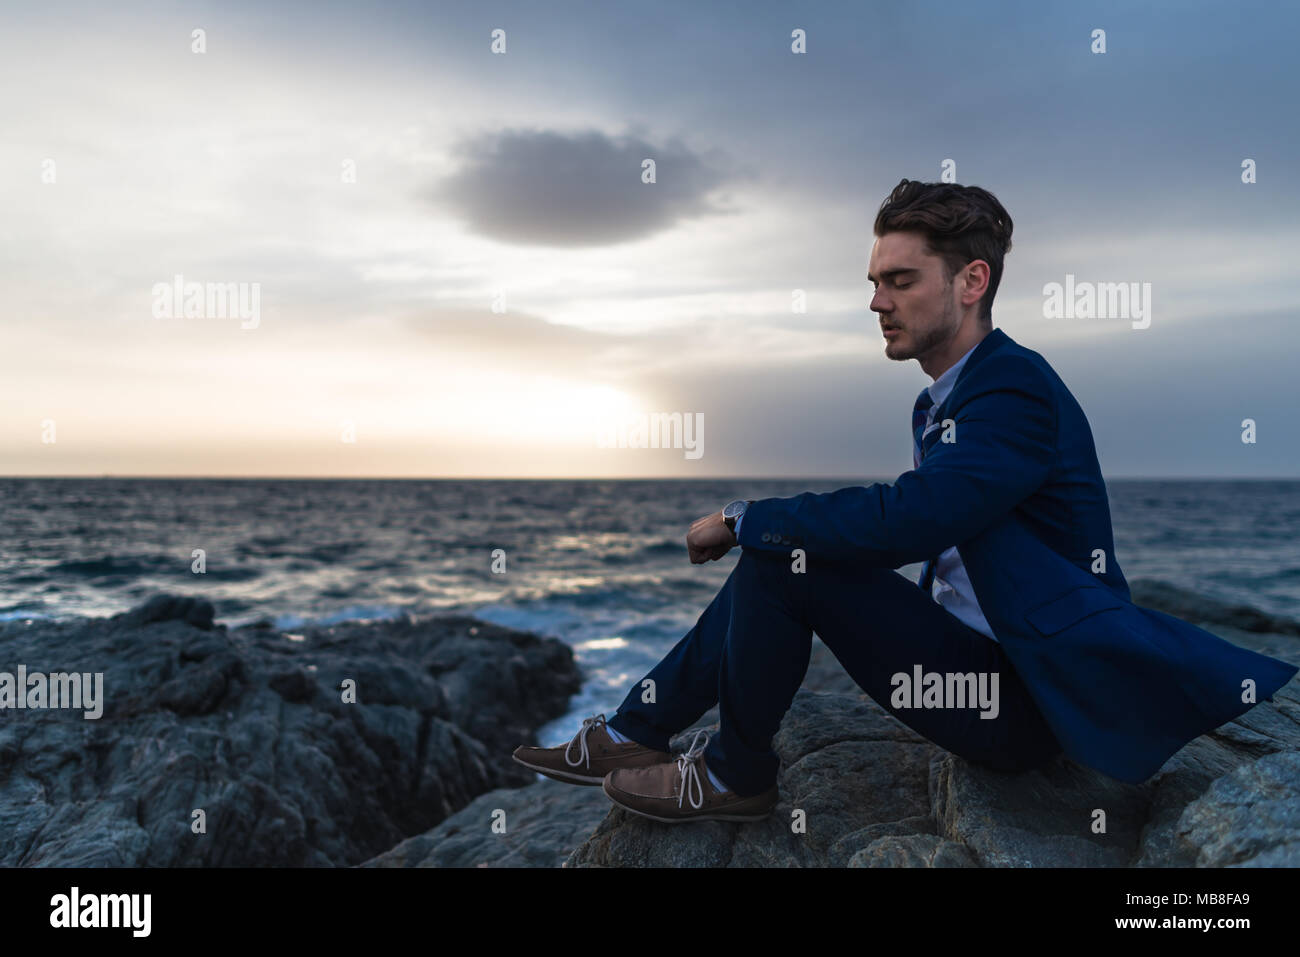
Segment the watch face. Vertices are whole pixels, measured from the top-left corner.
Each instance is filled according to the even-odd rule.
[[[724,518],[732,518],[737,517],[745,511],[748,502],[742,500],[734,500],[725,506],[722,513]]]

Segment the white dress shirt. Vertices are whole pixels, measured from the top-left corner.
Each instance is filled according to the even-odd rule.
[[[956,547],[950,547],[939,555],[935,568],[932,597],[950,613],[975,630],[997,641],[980,607],[973,588]],[[934,414],[950,393],[965,363],[976,347],[974,347],[933,382],[927,389],[934,403],[927,412],[927,422],[923,434],[943,425],[934,423]]]

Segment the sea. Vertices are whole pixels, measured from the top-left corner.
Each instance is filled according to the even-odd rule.
[[[734,498],[755,499],[825,491],[887,479],[468,480],[155,479],[155,478],[0,478],[0,620],[113,615],[163,591],[207,597],[228,627],[270,619],[278,628],[454,612],[560,639],[571,646],[586,677],[567,714],[538,730],[541,745],[563,744],[589,714],[613,714],[629,689],[689,630],[735,566],[739,548],[715,563],[690,564],[684,539],[690,523]],[[1249,605],[1272,614],[1300,618],[1300,480],[1117,480],[1108,483],[1118,561],[1127,579],[1159,579],[1224,602]],[[898,569],[915,580],[920,565]]]

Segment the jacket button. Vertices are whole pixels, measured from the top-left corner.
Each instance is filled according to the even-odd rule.
[[[762,542],[766,543],[770,542],[771,538],[770,533],[764,532],[761,537]]]

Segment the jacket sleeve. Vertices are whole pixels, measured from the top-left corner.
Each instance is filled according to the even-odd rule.
[[[899,476],[894,483],[843,488],[833,492],[757,500],[748,507],[738,542],[742,547],[784,552],[801,547],[810,558],[859,561],[892,568],[926,560],[976,535],[1011,510],[1046,483],[1057,462],[1057,414],[1053,390],[1045,375],[1026,356],[990,356],[979,365],[977,378],[961,390],[965,398],[947,414],[955,422],[950,443],[939,440],[944,429],[936,429],[920,466]]]

